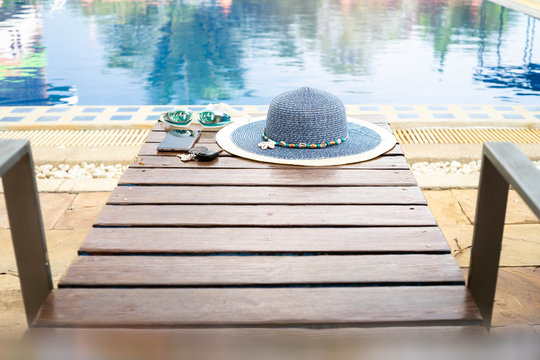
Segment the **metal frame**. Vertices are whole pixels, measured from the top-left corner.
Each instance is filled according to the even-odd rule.
[[[53,287],[49,264],[38,195],[35,178],[34,168],[29,140],[0,140],[0,175],[2,179],[13,244],[21,286],[24,304],[28,325],[31,326],[41,306]]]
[[[493,143],[484,143],[476,212],[468,278],[468,287],[483,317],[485,326],[489,329],[491,324],[493,308],[502,241],[509,185],[515,189],[536,215],[540,218],[540,172],[524,154],[513,143],[507,142]]]

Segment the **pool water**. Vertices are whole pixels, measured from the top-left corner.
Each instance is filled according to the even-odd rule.
[[[538,104],[540,91],[540,40],[536,34],[536,19],[487,1],[474,0],[109,0],[0,0],[0,105],[113,104],[202,104],[221,101],[233,104],[265,104],[281,92],[306,85],[326,90],[338,95],[345,103],[366,104],[406,104],[481,103]]]

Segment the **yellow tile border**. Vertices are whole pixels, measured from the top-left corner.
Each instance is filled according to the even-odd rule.
[[[495,141],[510,141],[519,144],[540,144],[540,128],[532,129],[534,128],[413,128],[411,129],[394,129],[394,134],[400,144],[480,144],[484,142]]]
[[[97,129],[75,130],[34,130],[12,131],[0,131],[0,140],[7,139],[29,139],[32,146],[49,147],[57,147],[62,146],[66,147],[93,146],[141,146],[146,139],[150,131],[149,129],[127,128],[122,129]]]
[[[132,127],[117,129],[74,129],[70,130],[64,129],[0,130],[0,140],[7,139],[29,139],[32,146],[51,147],[76,147],[83,146],[87,147],[98,146],[142,146],[150,130]],[[540,129],[512,128],[414,128],[412,129],[394,129],[394,134],[401,144],[479,144],[489,141],[509,141],[519,144],[540,144]]]
[[[500,104],[496,105],[473,105],[439,104],[427,105],[387,104],[383,105],[371,104],[347,104],[347,115],[374,120],[379,119],[390,122],[395,128],[428,127],[456,127],[473,126],[518,127],[540,128],[540,106],[529,106]],[[0,107],[0,130],[51,129],[82,129],[135,127],[140,128],[151,128],[156,120],[146,120],[150,116],[155,117],[159,115],[160,111],[152,111],[156,108],[173,108],[200,107],[200,105],[117,105],[113,106],[99,105],[77,105],[68,107],[25,106]],[[245,113],[257,116],[265,114],[267,105],[232,105]],[[111,120],[114,115],[131,115],[131,120]],[[55,116],[60,118],[55,121],[37,121],[41,116]],[[72,120],[78,116],[94,116],[94,120],[86,121],[78,121]],[[15,109],[25,109],[33,109],[32,113],[11,113]],[[105,108],[102,112],[93,113],[83,111],[89,108]],[[122,108],[139,108],[134,112],[118,112]],[[21,121],[5,121],[5,117],[22,117]],[[512,111],[502,111],[495,109],[502,106],[511,108]],[[66,112],[47,112],[51,109],[66,109]],[[505,118],[505,115],[513,115],[522,119]],[[469,113],[476,117],[484,115],[486,118],[470,118]],[[443,107],[446,109],[430,109],[430,107]],[[538,111],[529,111],[528,107],[538,109]],[[466,107],[479,108],[466,111]],[[399,110],[400,107],[411,109]]]

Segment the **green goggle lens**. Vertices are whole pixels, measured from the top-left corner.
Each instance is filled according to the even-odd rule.
[[[192,113],[187,111],[180,110],[178,111],[167,112],[162,115],[163,120],[174,125],[188,125],[191,121]]]
[[[215,113],[211,111],[204,111],[199,113],[199,117],[198,122],[204,127],[217,127],[222,126],[230,122],[231,118],[228,114],[222,113]],[[181,110],[176,111],[172,111],[168,112],[162,114],[161,119],[164,121],[173,125],[182,126],[186,126],[190,124],[192,120],[192,112]]]
[[[225,114],[217,114],[213,112],[209,111],[204,111],[199,113],[199,123],[201,123],[201,125],[210,127],[213,126],[220,126],[225,124],[231,121],[231,119],[229,115]]]

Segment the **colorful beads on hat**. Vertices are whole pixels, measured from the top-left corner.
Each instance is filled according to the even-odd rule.
[[[319,143],[287,143],[283,141],[276,141],[269,138],[266,134],[266,128],[264,128],[262,134],[262,138],[267,142],[264,144],[268,144],[277,145],[282,147],[295,148],[307,148],[312,149],[321,148],[325,148],[328,146],[338,145],[347,140],[348,136],[343,138],[339,138],[339,139],[327,142]],[[262,142],[258,146],[264,149],[270,148],[274,148],[274,146],[270,147],[271,146],[261,146]]]

